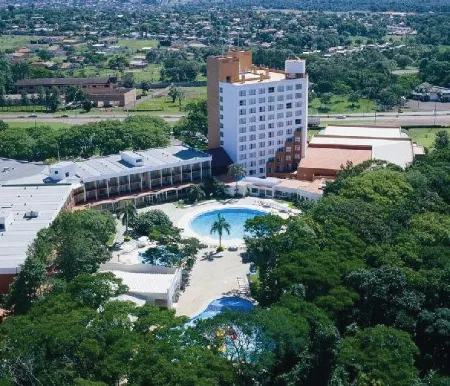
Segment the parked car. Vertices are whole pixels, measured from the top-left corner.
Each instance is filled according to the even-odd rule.
[[[339,115],[335,118],[340,119],[344,119],[347,117],[344,115]]]

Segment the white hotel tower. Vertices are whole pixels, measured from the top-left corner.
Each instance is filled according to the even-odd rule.
[[[305,155],[307,142],[308,110],[308,79],[305,69],[305,60],[286,60],[284,71],[253,66],[251,52],[237,51],[230,51],[227,56],[208,57],[208,144],[210,149],[222,147],[234,163],[241,163],[249,176],[281,176],[296,170],[299,162]]]

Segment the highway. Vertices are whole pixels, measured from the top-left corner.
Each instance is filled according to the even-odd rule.
[[[376,119],[374,113],[360,114],[362,113],[345,114],[345,119],[338,119],[343,116],[339,114],[327,114],[313,115],[321,118],[321,123],[358,124],[358,123],[395,126],[414,125],[437,125],[450,126],[450,111],[424,111],[422,112],[412,112],[400,113],[392,112],[376,113]],[[109,119],[125,119],[128,114],[120,113],[103,113],[96,115],[70,115],[63,117],[59,114],[52,115],[46,114],[38,114],[34,117],[20,115],[8,114],[0,115],[0,119],[6,122],[30,122],[34,123],[55,122],[60,122],[70,124],[81,124]],[[174,114],[160,116],[168,122],[176,122],[185,115],[182,114]]]

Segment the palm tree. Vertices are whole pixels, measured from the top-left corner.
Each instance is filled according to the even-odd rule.
[[[137,211],[135,206],[133,202],[129,200],[128,199],[123,207],[118,208],[116,212],[119,218],[121,217],[122,219],[122,224],[126,226],[126,230],[125,233],[128,234],[128,229],[129,223],[135,219],[136,219],[137,215]]]
[[[230,165],[228,169],[228,174],[232,177],[236,179],[235,194],[237,197],[238,187],[238,179],[245,177],[246,173],[245,169],[242,164],[235,164],[237,163]]]
[[[188,199],[190,203],[194,204],[199,201],[203,200],[206,196],[205,192],[204,191],[201,187],[200,185],[194,185],[190,187],[188,191]]]
[[[219,248],[221,248],[221,242],[222,236],[224,229],[228,234],[229,236],[230,232],[230,225],[226,220],[221,214],[218,214],[218,216],[217,220],[213,223],[211,227],[210,234],[213,234],[218,233],[219,237]]]

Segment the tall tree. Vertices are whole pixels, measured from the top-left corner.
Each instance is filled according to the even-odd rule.
[[[230,230],[231,226],[221,214],[217,214],[217,220],[212,224],[211,228],[210,233],[213,234],[217,233],[219,237],[219,248],[223,247],[222,246],[221,244],[222,238],[222,236],[224,231],[230,234]]]
[[[237,197],[238,191],[238,180],[244,177],[245,177],[246,173],[245,169],[242,164],[235,164],[237,163],[230,165],[228,169],[228,173],[232,178],[236,179],[235,190],[235,194]]]

